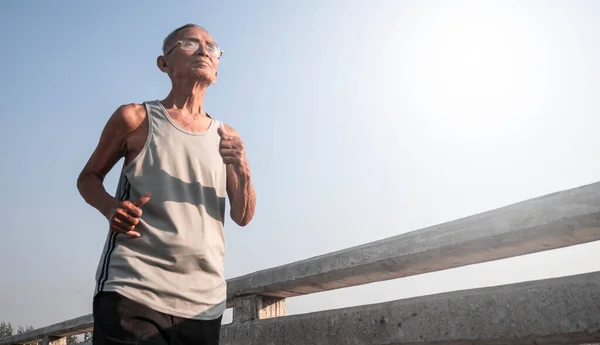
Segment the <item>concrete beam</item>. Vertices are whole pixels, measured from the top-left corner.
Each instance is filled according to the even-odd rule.
[[[68,320],[45,327],[33,330],[32,331],[0,339],[0,345],[7,345],[24,344],[32,342],[46,342],[51,343],[59,339],[72,335],[80,334],[92,331],[93,327],[93,314],[89,314],[74,319]]]
[[[386,239],[238,277],[228,281],[228,307],[232,306],[234,297],[251,294],[283,298],[398,278],[537,252],[600,240],[600,182],[589,185],[544,196],[446,223],[429,227]]]
[[[575,344],[600,342],[600,272],[587,274],[487,288],[459,291],[363,306],[269,319],[234,323],[223,326],[221,333],[221,345],[269,344],[274,345],[322,345],[351,344],[355,345],[438,344],[466,345],[479,344],[486,345],[513,344]]]

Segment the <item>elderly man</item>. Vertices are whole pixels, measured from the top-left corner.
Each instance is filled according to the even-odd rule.
[[[173,87],[165,100],[122,105],[111,116],[102,132],[98,145],[78,178],[77,187],[85,201],[106,216],[110,228],[98,266],[93,307],[94,325],[93,344],[218,344],[222,315],[226,307],[226,282],[224,278],[225,241],[224,237],[225,203],[226,193],[231,205],[230,216],[240,226],[246,226],[253,218],[256,198],[242,140],[233,128],[205,112],[204,98],[207,87],[215,83],[222,51],[206,30],[199,26],[188,24],[176,29],[164,39],[162,55],[157,58],[158,68],[169,76]],[[124,161],[115,197],[107,193],[103,185],[104,177],[122,157]]]

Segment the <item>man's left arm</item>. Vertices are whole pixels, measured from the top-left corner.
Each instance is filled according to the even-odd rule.
[[[244,226],[250,223],[254,215],[256,202],[256,196],[253,184],[252,184],[250,168],[247,160],[243,142],[237,131],[230,126],[225,124],[224,127],[219,128],[218,132],[221,138],[219,147],[219,151],[226,165],[227,177],[227,192],[231,206],[231,210],[230,215],[233,221],[240,226]]]

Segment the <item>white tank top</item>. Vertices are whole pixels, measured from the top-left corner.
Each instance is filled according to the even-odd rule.
[[[225,237],[224,233],[226,186],[226,169],[218,150],[220,138],[216,129],[223,124],[213,118],[209,128],[203,132],[189,132],[176,124],[159,101],[144,102],[148,118],[148,137],[142,150],[136,158],[123,167],[115,196],[121,200],[135,200],[147,192],[152,193],[149,202],[142,206],[143,214],[136,229],[142,236],[135,239],[109,230],[97,270],[95,294],[101,291],[113,291],[157,311],[182,318],[209,320],[221,316],[226,308],[226,284],[224,273]]]

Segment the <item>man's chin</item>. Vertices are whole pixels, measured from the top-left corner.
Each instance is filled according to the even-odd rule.
[[[202,83],[211,84],[213,80],[213,76],[205,70],[199,70],[197,69],[191,72],[190,78],[197,82]]]

